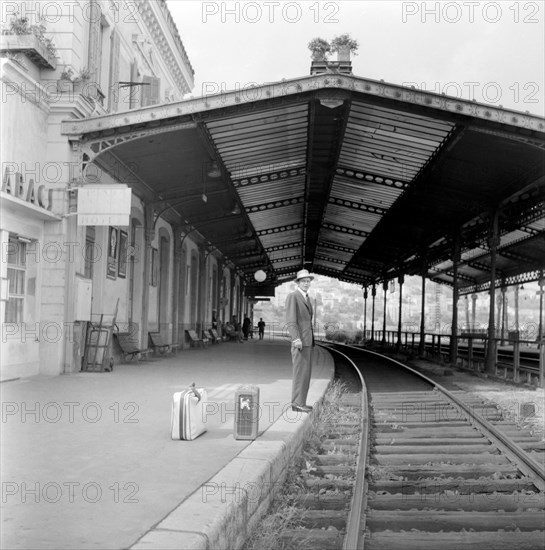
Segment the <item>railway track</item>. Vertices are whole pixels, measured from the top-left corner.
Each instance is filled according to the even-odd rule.
[[[354,508],[354,496],[363,490],[364,475],[358,469],[358,458],[365,435],[362,429],[362,411],[366,409],[366,397],[362,392],[362,381],[355,371],[349,367],[348,372],[343,372],[343,392],[325,399],[322,411],[315,420],[313,441],[305,445],[304,459],[305,466],[298,478],[299,489],[288,497],[289,504],[295,508],[292,518],[295,524],[293,528],[284,530],[278,539],[281,549],[316,550],[342,550],[345,546],[346,526],[354,521],[350,518]]]
[[[542,549],[545,541],[545,475],[542,467],[529,454],[534,447],[539,447],[539,439],[524,434],[526,449],[520,447],[498,428],[508,426],[500,411],[463,392],[449,392],[423,376],[429,384],[427,388],[405,391],[381,391],[384,387],[368,384],[369,408],[369,447],[366,486],[359,525],[348,525],[346,531],[357,530],[365,534],[353,548],[403,550],[478,548],[483,549]],[[369,363],[377,360],[384,376],[385,361],[394,361],[366,352],[365,368],[369,371]],[[346,352],[361,364],[363,352]]]
[[[366,410],[366,397],[362,391],[362,379],[349,363],[342,365],[336,364],[336,371],[343,371],[338,379],[342,384],[333,384],[328,391],[321,406],[315,409],[312,432],[304,443],[302,455],[295,460],[279,500],[269,515],[244,546],[244,550],[342,550],[345,546],[347,524],[354,524],[352,517],[354,510],[359,518],[360,512],[357,508],[358,496],[363,491],[364,475],[358,468],[362,442],[366,441],[363,425],[362,411]]]
[[[449,392],[418,372],[379,354],[347,346],[329,345],[343,380],[350,378],[351,391],[342,394],[335,403],[343,421],[334,416],[320,419],[318,442],[306,450],[303,468],[288,499],[291,521],[282,528],[272,548],[307,550],[383,550],[457,550],[461,548],[492,549],[543,550],[545,538],[545,471],[540,463],[542,441],[504,417],[501,410],[464,391]],[[364,392],[356,388],[355,373],[362,371]]]

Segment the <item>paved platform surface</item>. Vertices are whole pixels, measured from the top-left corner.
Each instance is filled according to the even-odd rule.
[[[291,390],[291,363],[288,343],[254,340],[241,343],[224,343],[136,363],[117,365],[112,373],[83,373],[53,377],[34,377],[1,384],[2,420],[1,468],[2,474],[2,522],[0,545],[1,549],[128,549],[158,524],[253,442],[233,438],[234,393],[240,384],[257,384],[260,388],[261,415],[259,429],[262,435],[289,405]],[[208,391],[207,432],[194,441],[172,441],[170,435],[171,395],[193,383]],[[322,363],[314,368],[309,397],[317,399],[334,373],[330,364]],[[289,421],[299,422],[295,416]]]

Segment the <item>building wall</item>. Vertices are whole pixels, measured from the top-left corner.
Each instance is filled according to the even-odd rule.
[[[1,379],[34,375],[79,372],[84,358],[86,329],[102,315],[110,323],[117,306],[116,321],[121,331],[135,328],[142,347],[148,346],[147,331],[160,331],[166,341],[178,340],[187,347],[184,330],[209,328],[214,308],[227,320],[230,312],[241,310],[237,298],[230,295],[233,278],[231,270],[221,264],[217,252],[209,254],[199,242],[198,233],[185,238],[178,259],[174,228],[161,217],[150,231],[151,211],[138,187],[132,185],[131,216],[126,226],[77,226],[77,189],[83,182],[77,144],[70,143],[60,130],[62,120],[81,118],[179,100],[193,88],[193,70],[164,0],[139,1],[136,14],[133,1],[83,0],[54,4],[62,12],[46,12],[46,35],[57,47],[57,65],[54,69],[37,66],[26,54],[2,53],[2,83],[6,99],[2,104],[2,178],[10,182],[20,174],[26,183],[32,177],[36,186],[43,185],[47,201],[44,207],[16,196],[14,184],[3,185],[0,228],[2,297],[0,301],[2,321]],[[7,322],[6,311],[12,311],[15,297],[10,294],[6,280],[13,276],[13,242],[17,238],[24,238],[25,252],[24,308],[18,323]],[[9,21],[11,12],[36,24],[42,2],[4,2],[2,20]],[[106,185],[124,183],[117,175],[98,170],[95,183]],[[62,72],[71,71],[75,77],[87,68],[91,77],[79,83],[61,79]],[[127,237],[126,265],[120,264],[119,244],[122,237]],[[111,256],[113,235],[115,243],[115,262]],[[212,286],[216,269],[216,291]]]
[[[2,321],[1,359],[3,380],[40,373],[41,357],[55,356],[63,335],[62,319],[51,318],[47,324],[42,314],[44,305],[52,302],[59,294],[59,286],[64,283],[62,275],[58,281],[51,275],[57,267],[62,244],[56,240],[47,248],[48,232],[58,232],[63,224],[62,219],[50,212],[50,199],[58,203],[60,193],[54,189],[49,196],[48,188],[56,189],[49,181],[58,178],[58,163],[50,162],[47,153],[49,105],[46,94],[37,83],[41,70],[26,58],[21,57],[11,60],[1,58],[3,97],[1,107],[1,132],[2,186],[0,228],[2,235],[1,281],[2,291],[1,309]],[[22,251],[21,262],[24,273],[20,280],[22,293],[15,289],[10,254]],[[22,311],[17,320],[9,315],[10,282],[12,294],[21,294]],[[43,197],[43,207],[39,204]]]

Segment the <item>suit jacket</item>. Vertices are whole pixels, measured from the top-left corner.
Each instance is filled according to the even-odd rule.
[[[309,299],[308,303],[298,289],[287,296],[285,305],[286,311],[285,318],[288,332],[292,341],[298,338],[300,338],[304,347],[309,347],[314,345],[314,339],[312,327],[312,320],[313,310]]]

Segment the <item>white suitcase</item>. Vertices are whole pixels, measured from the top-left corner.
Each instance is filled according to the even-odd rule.
[[[205,417],[204,404],[207,398],[206,390],[202,388],[195,388],[193,384],[189,389],[179,392],[174,393],[172,405],[171,424],[171,435],[172,439],[181,440],[193,440],[206,431],[205,424]]]

